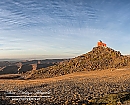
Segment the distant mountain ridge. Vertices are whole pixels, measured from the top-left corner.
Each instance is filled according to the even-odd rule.
[[[28,71],[35,70],[42,68],[43,68],[54,65],[59,62],[65,60],[63,59],[46,59],[44,60],[31,60],[27,61],[29,60],[23,61],[18,61],[20,62],[14,61],[0,61],[0,75],[7,74],[19,74],[24,73]]]
[[[56,65],[45,68],[40,69],[40,70],[28,72],[25,74],[25,78],[28,79],[44,78],[48,78],[53,77],[64,75],[76,72],[85,71],[101,70],[115,68],[121,68],[129,65],[130,59],[128,56],[124,56],[118,51],[116,51],[108,47],[107,48],[103,47],[94,47],[91,51],[87,53],[71,59],[60,62]]]

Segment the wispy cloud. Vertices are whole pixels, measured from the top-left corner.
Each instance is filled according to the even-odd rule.
[[[9,49],[0,49],[1,50],[5,50],[3,51],[11,50],[9,51],[14,50],[21,50],[23,49],[16,48],[12,49],[8,48]]]
[[[129,40],[130,14],[129,15],[130,7],[130,1],[122,1],[116,0],[112,1],[100,0],[67,0],[63,1],[59,0],[19,0],[6,0],[4,1],[0,1],[0,48],[1,52],[0,53],[1,57],[12,54],[21,56],[25,55],[29,56],[38,55],[59,55],[57,54],[65,55],[69,55],[73,56],[79,53],[83,53],[91,49],[91,47],[95,46],[96,42],[100,39],[104,41],[109,45],[116,48],[119,48],[119,44],[121,39],[123,45],[126,41],[125,45],[130,46]],[[121,48],[123,51],[124,47]]]

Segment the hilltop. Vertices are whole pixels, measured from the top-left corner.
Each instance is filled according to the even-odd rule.
[[[124,67],[129,65],[130,59],[128,56],[124,56],[118,51],[116,51],[108,47],[94,47],[91,51],[87,53],[74,58],[57,63],[57,65],[52,66],[45,68],[44,68],[37,70],[30,71],[24,74],[25,79],[31,79],[44,78],[48,78],[55,77],[72,73],[76,72],[87,71],[101,70],[110,69],[116,69]]]

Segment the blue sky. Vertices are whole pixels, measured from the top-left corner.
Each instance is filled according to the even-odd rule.
[[[130,54],[130,49],[129,51],[130,45],[130,0],[1,0],[0,3],[0,59],[7,58],[33,59],[59,58],[67,58],[74,57],[80,55],[89,51],[94,47],[95,47],[98,40],[101,40],[106,43],[110,47],[116,50],[120,50],[122,54]]]

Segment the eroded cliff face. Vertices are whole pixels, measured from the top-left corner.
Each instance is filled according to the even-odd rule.
[[[18,72],[18,67],[14,65],[15,66],[8,66],[4,67],[0,72],[0,76],[2,74],[17,74]]]

